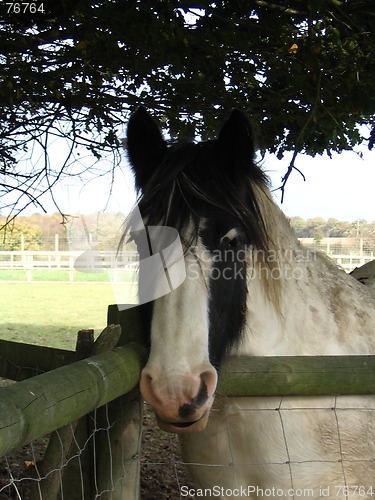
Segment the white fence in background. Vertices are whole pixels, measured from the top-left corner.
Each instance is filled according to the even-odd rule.
[[[32,281],[32,270],[64,270],[69,271],[69,281],[74,281],[74,271],[95,272],[112,272],[112,281],[117,281],[116,274],[122,271],[129,271],[134,270],[138,260],[138,252],[134,251],[125,252],[118,254],[114,251],[91,251],[84,253],[80,251],[38,251],[0,251],[0,270],[16,271],[21,270],[26,271],[27,281]]]
[[[0,251],[0,270],[16,271],[21,270],[26,271],[26,281],[32,281],[32,270],[65,270],[69,272],[69,281],[74,281],[74,271],[99,272],[111,271],[111,281],[117,281],[117,275],[122,271],[133,271],[138,263],[138,253],[134,251],[127,251],[119,254],[112,250],[94,250],[84,253],[80,251],[69,251],[18,250],[14,251]],[[364,246],[362,239],[357,244],[357,248],[351,250],[343,244],[339,245],[327,238],[318,245],[311,239],[305,239],[301,240],[304,246],[327,253],[341,268],[348,272],[370,261],[375,259],[374,250]]]
[[[361,238],[331,238],[327,237],[317,242],[314,238],[300,238],[300,242],[305,246],[314,251],[320,251],[326,254],[337,264],[347,272],[351,272],[357,267],[359,267],[375,259],[375,242],[369,243],[367,240],[366,242]]]
[[[349,273],[356,268],[361,266],[375,259],[373,252],[370,256],[365,256],[351,255],[353,254],[348,255],[334,254],[329,254],[330,257],[342,268]]]

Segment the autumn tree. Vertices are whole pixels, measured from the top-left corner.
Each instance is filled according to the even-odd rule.
[[[323,237],[344,238],[365,238],[373,242],[375,234],[375,221],[371,222],[362,219],[351,222],[345,221],[341,221],[331,218],[326,221],[319,217],[305,220],[300,217],[291,217],[290,220],[291,225],[297,237],[302,238],[311,238],[322,239]],[[316,238],[319,234],[320,238]]]
[[[45,192],[53,193],[53,187],[66,175],[84,176],[103,174],[100,165],[95,162],[110,154],[109,170],[117,168],[124,129],[130,111],[141,104],[156,114],[172,136],[210,137],[231,108],[237,107],[247,111],[252,118],[260,149],[282,156],[287,150],[294,152],[285,180],[293,169],[296,155],[301,151],[311,155],[344,150],[364,142],[371,148],[374,142],[375,90],[375,5],[373,0],[223,0],[219,1],[125,0],[35,0],[34,4],[1,3],[0,45],[3,53],[0,58],[0,183],[3,209],[15,214],[29,204],[40,205],[40,196]],[[55,139],[63,139],[67,145],[65,157],[58,163],[50,157]],[[80,162],[83,149],[91,156],[90,168]],[[40,158],[35,162],[35,150]]]
[[[0,250],[20,250],[21,246],[25,250],[38,250],[41,246],[43,242],[42,231],[39,227],[30,221],[25,220],[21,221],[17,220],[9,224],[0,231]],[[5,221],[0,219],[0,223],[3,227]]]

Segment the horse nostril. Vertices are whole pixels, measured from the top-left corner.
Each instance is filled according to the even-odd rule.
[[[183,419],[185,419],[191,416],[193,416],[196,410],[196,406],[195,405],[186,403],[181,406],[180,407],[178,411],[179,417]]]
[[[208,392],[207,387],[205,382],[201,377],[201,381],[200,385],[199,390],[196,396],[192,398],[190,403],[186,403],[181,406],[178,411],[180,418],[186,418],[193,415],[195,411],[204,405],[208,399]]]

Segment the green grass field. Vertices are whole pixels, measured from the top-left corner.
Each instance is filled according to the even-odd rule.
[[[136,284],[116,285],[116,295],[113,286],[109,283],[66,283],[32,282],[28,283],[6,282],[0,280],[0,338],[17,342],[23,342],[69,349],[74,349],[78,330],[91,328],[95,329],[96,336],[106,326],[107,308],[109,304],[118,303],[136,303]]]

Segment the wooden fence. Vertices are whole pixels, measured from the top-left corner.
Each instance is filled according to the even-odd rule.
[[[0,376],[14,378],[14,366],[28,366],[19,376],[25,380],[1,389],[0,408],[0,456],[56,429],[60,429],[58,446],[52,437],[40,468],[49,478],[38,485],[41,498],[56,499],[59,488],[63,486],[65,498],[76,498],[69,488],[76,488],[78,477],[74,480],[68,466],[62,473],[70,479],[64,483],[56,472],[58,462],[61,458],[61,440],[72,440],[71,426],[77,430],[85,415],[109,403],[108,411],[113,412],[115,424],[109,432],[111,456],[109,461],[107,437],[105,447],[99,438],[94,451],[97,482],[96,487],[105,492],[99,498],[124,499],[135,499],[139,490],[139,472],[138,449],[141,424],[139,391],[137,387],[141,370],[147,358],[146,350],[139,341],[142,337],[140,326],[142,306],[121,311],[115,306],[110,306],[108,312],[108,323],[118,325],[107,327],[94,344],[92,331],[83,331],[76,352],[19,344],[2,341],[0,346],[7,362],[0,363]],[[290,395],[375,394],[375,356],[324,356],[320,357],[238,357],[228,359],[221,374],[218,390],[221,394],[231,396],[271,396]],[[32,372],[50,368],[54,370],[29,378],[25,378]],[[124,451],[126,464],[132,465],[131,473],[123,475]],[[64,443],[65,460],[69,460],[69,443]],[[126,405],[126,412],[118,409],[119,402]],[[95,356],[85,357],[94,352]]]
[[[59,490],[70,500],[96,498],[96,492],[101,491],[100,498],[109,499],[136,498],[134,492],[139,482],[139,472],[138,443],[133,434],[141,432],[141,401],[137,386],[142,366],[145,360],[145,349],[133,341],[134,336],[140,337],[138,322],[138,309],[129,309],[124,318],[123,326],[128,331],[128,335],[122,335],[120,325],[108,325],[94,343],[93,330],[86,330],[79,332],[76,352],[4,341],[0,341],[0,376],[21,381],[1,389],[0,408],[0,457],[51,432],[51,436],[44,457],[35,470],[36,477],[32,477],[30,499],[45,498],[51,500],[58,497]],[[93,418],[88,416],[95,411],[95,426],[102,429],[108,427],[108,411],[110,415],[111,423],[105,436],[100,432],[91,445],[87,445],[90,435],[97,432],[92,426]],[[47,369],[52,371],[28,378]],[[110,309],[117,311],[117,306]]]

